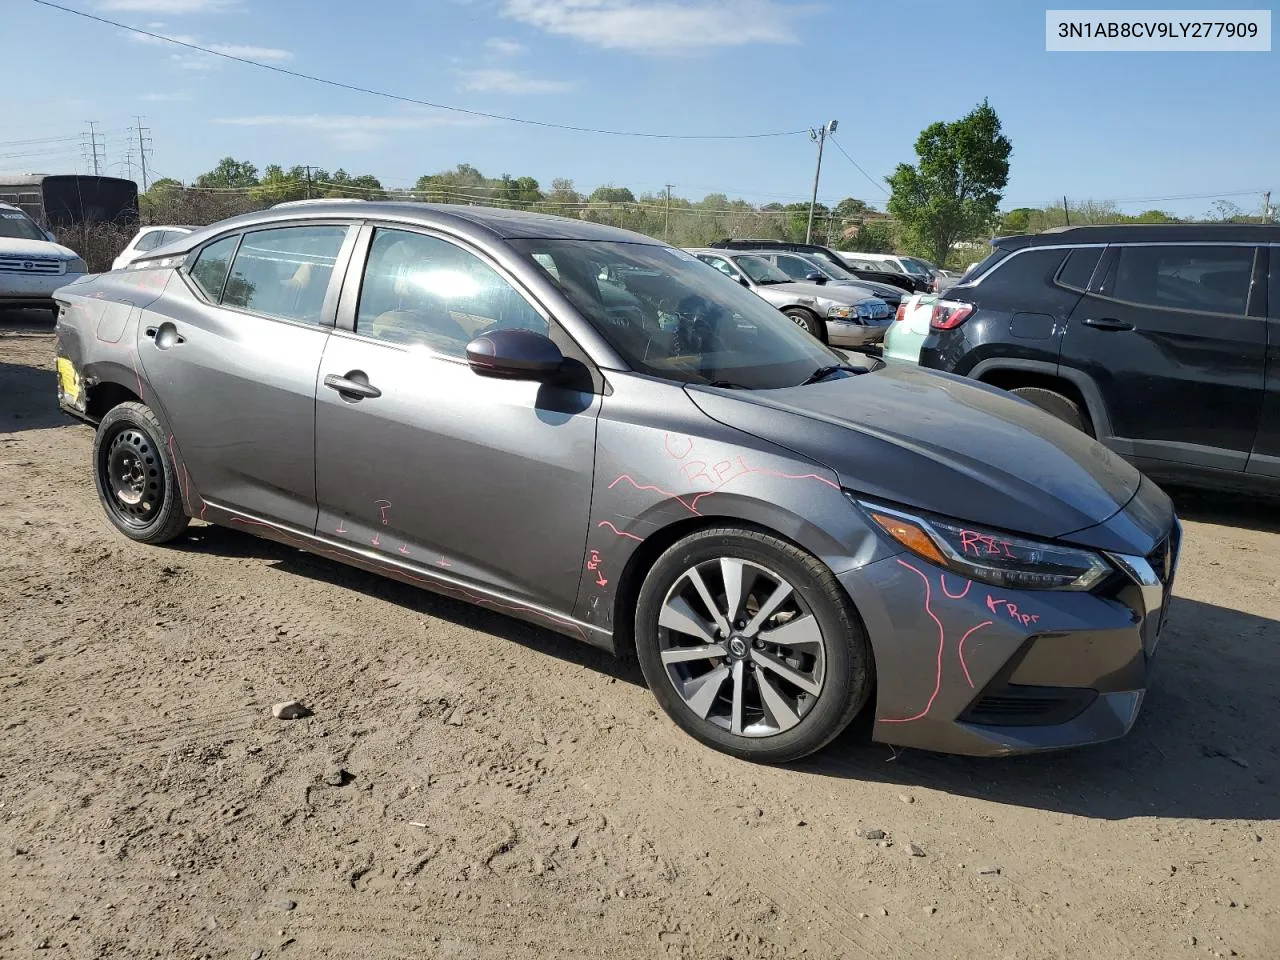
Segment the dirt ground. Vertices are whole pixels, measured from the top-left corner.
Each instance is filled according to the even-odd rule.
[[[986,761],[889,750],[854,729],[817,757],[786,769],[751,766],[705,750],[658,714],[635,666],[523,624],[236,532],[198,524],[173,548],[143,548],[114,533],[101,514],[90,477],[91,432],[56,413],[49,324],[39,315],[0,327],[0,957],[895,958],[1280,958],[1280,709],[1280,509],[1226,499],[1179,499],[1186,524],[1184,563],[1153,686],[1136,730],[1122,742],[1051,757]],[[273,720],[270,705],[296,696],[314,708],[309,720]],[[859,838],[858,830],[885,830],[886,842]]]

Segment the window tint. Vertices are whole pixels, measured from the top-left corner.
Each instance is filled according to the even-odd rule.
[[[1067,254],[1064,249],[1041,249],[1031,248],[1011,256],[983,277],[975,289],[985,295],[1009,295],[1021,298],[1036,296],[1043,293],[1046,286],[1058,272]]]
[[[156,230],[152,230],[144,234],[138,241],[135,247],[136,251],[148,251],[153,249],[160,244],[165,234],[164,231]]]
[[[323,322],[323,304],[336,259],[347,231],[346,226],[300,226],[245,233],[223,294],[222,303],[271,316],[319,324]]]
[[[997,246],[984,259],[968,267],[962,276],[968,280],[976,279],[980,275],[1010,254],[1009,250]]]
[[[1060,270],[1057,280],[1059,285],[1078,290],[1086,289],[1103,251],[1103,247],[1072,248]]]
[[[1111,294],[1117,299],[1153,306],[1241,315],[1245,313],[1255,251],[1250,247],[1153,245],[1120,247]]]
[[[466,344],[477,335],[494,329],[527,329],[546,334],[550,331],[547,321],[498,273],[472,254],[442,239],[400,230],[376,230],[363,277],[355,329],[363,335],[395,343],[421,345],[450,356],[464,357]]]
[[[214,242],[203,249],[191,269],[190,274],[192,280],[210,300],[217,302],[228,273],[230,261],[240,236],[234,235]]]

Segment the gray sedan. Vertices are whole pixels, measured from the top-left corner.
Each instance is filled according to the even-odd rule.
[[[690,248],[688,251],[772,304],[821,341],[835,345],[858,347],[881,343],[894,313],[885,301],[856,286],[828,285],[824,282],[798,281],[768,261],[763,255],[711,248]]]
[[[320,203],[253,213],[192,232],[111,273],[90,276],[57,290],[56,390],[61,407],[96,430],[90,471],[108,521],[128,539],[183,548],[190,522],[221,524],[533,622],[620,654],[635,655],[657,701],[677,725],[711,747],[755,761],[788,761],[823,747],[865,709],[878,741],[972,754],[1000,754],[1079,745],[1124,735],[1138,715],[1172,586],[1180,537],[1169,498],[1106,448],[1037,408],[986,385],[865,358],[851,364],[742,286],[689,254],[638,234],[575,220],[470,206]]]

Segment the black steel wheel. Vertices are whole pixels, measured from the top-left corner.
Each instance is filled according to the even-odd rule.
[[[163,543],[179,535],[190,522],[182,503],[175,469],[163,440],[164,432],[153,412],[142,403],[128,402],[117,406],[107,413],[99,424],[94,446],[95,481],[100,500],[112,525],[132,539],[153,544]]]

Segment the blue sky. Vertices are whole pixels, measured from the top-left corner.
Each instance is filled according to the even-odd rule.
[[[1015,146],[1005,206],[1038,205],[1062,197],[1122,200],[1127,212],[1154,206],[1189,215],[1209,210],[1213,197],[1138,202],[1142,199],[1214,194],[1255,211],[1268,187],[1280,202],[1279,53],[1046,53],[1043,3],[897,0],[367,0],[360,4],[321,0],[58,0],[78,10],[306,73],[450,105],[573,125],[680,134],[745,133],[803,129],[836,117],[838,143],[877,180],[914,156],[914,139],[930,121],[957,118],[987,96]],[[607,182],[656,193],[668,182],[683,197],[721,192],[755,201],[808,199],[816,150],[805,136],[729,141],[669,141],[600,136],[478,119],[332,88],[193,52],[21,0],[5,0],[6,38],[0,74],[9,93],[0,127],[0,169],[55,172],[84,167],[78,137],[91,119],[105,132],[109,173],[121,172],[134,115],[141,114],[153,140],[152,170],[188,180],[227,154],[256,163],[307,164],[376,174],[388,186],[410,186],[417,176],[467,162],[492,176],[570,177],[585,191]],[[882,204],[886,195],[835,150],[827,149],[820,197],[852,196]]]

